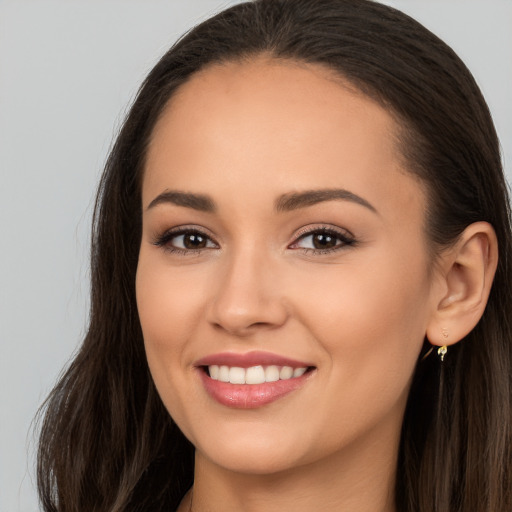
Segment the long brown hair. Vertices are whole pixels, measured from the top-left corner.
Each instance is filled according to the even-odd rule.
[[[92,277],[90,323],[83,345],[45,404],[38,456],[38,480],[41,503],[46,512],[174,510],[193,480],[193,449],[164,409],[148,371],[135,298],[135,278],[141,234],[141,178],[148,141],[158,117],[175,90],[199,70],[212,63],[253,57],[261,52],[277,58],[321,64],[333,69],[399,119],[401,148],[410,172],[420,178],[428,190],[427,230],[434,254],[453,243],[468,224],[481,220],[490,222],[496,230],[500,251],[499,264],[487,307],[477,327],[451,350],[442,367],[434,357],[418,364],[405,415],[396,481],[396,509],[402,512],[498,512],[512,510],[511,405],[512,348],[511,240],[509,203],[497,136],[485,102],[470,72],[452,50],[424,27],[403,13],[369,0],[258,0],[233,6],[191,30],[166,53],[144,81],[108,159],[97,197],[92,238]]]

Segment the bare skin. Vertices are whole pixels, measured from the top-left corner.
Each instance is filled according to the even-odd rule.
[[[381,107],[320,67],[260,58],[248,62],[213,66],[197,74],[174,96],[153,132],[143,182],[143,231],[137,276],[137,300],[149,366],[160,396],[172,417],[196,448],[196,468],[193,492],[185,497],[178,511],[211,512],[338,511],[393,512],[395,476],[400,430],[413,371],[426,335],[432,343],[444,344],[440,326],[449,328],[451,344],[479,318],[450,323],[447,311],[471,296],[487,297],[477,289],[481,274],[491,275],[495,259],[492,230],[481,222],[432,270],[424,228],[425,195],[420,183],[405,171],[393,138],[397,128],[392,117]],[[242,354],[257,350],[309,363],[304,385],[276,400],[254,408],[230,407],[213,398],[204,388],[205,370],[196,363],[202,358],[221,353]],[[309,191],[331,191],[326,195],[290,208],[290,195]],[[451,273],[461,249],[465,249],[467,272]],[[180,200],[171,191],[201,196],[202,203]]]

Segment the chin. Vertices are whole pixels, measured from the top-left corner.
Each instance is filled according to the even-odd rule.
[[[288,453],[276,453],[270,450],[263,451],[250,449],[245,451],[235,451],[231,449],[223,450],[216,449],[210,453],[203,454],[200,450],[197,454],[199,457],[203,456],[207,458],[214,464],[228,471],[241,474],[252,475],[269,475],[283,472],[299,465],[299,461],[295,460],[294,454]]]
[[[303,441],[286,436],[254,429],[253,433],[247,430],[243,436],[239,430],[238,435],[223,433],[202,438],[200,441],[191,440],[196,447],[196,457],[203,457],[212,463],[229,471],[245,474],[261,475],[278,473],[305,463],[306,454],[304,450],[298,451],[297,447],[304,446]]]

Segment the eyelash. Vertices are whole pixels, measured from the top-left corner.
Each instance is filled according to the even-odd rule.
[[[164,249],[166,251],[170,253],[186,256],[199,254],[201,251],[207,249],[184,249],[170,245],[170,242],[177,237],[185,235],[196,235],[204,238],[208,241],[212,241],[211,237],[202,231],[195,228],[180,227],[180,228],[171,229],[165,232],[154,240],[153,244]]]
[[[333,237],[339,241],[334,247],[324,249],[306,248],[300,248],[303,254],[315,254],[319,255],[330,254],[351,246],[356,245],[356,241],[352,234],[345,230],[341,231],[331,227],[322,226],[311,229],[307,228],[297,234],[295,241],[288,247],[292,247],[302,240],[315,235],[323,235]],[[166,231],[161,235],[156,238],[152,243],[156,246],[161,247],[167,252],[184,256],[197,255],[203,251],[211,248],[209,247],[194,249],[185,249],[173,246],[169,243],[177,237],[187,235],[196,235],[204,238],[208,242],[216,243],[211,237],[204,232],[196,228],[181,227]]]
[[[353,235],[349,232],[345,230],[339,230],[332,227],[320,226],[321,227],[310,228],[306,228],[298,233],[295,241],[290,246],[294,246],[300,241],[315,235],[321,235],[333,237],[339,241],[334,247],[324,249],[306,248],[300,248],[303,254],[315,254],[319,255],[330,254],[356,245],[356,241]]]

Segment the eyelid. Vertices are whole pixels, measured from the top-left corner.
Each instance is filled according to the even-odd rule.
[[[306,226],[302,228],[293,236],[296,241],[305,235],[308,235],[319,231],[324,232],[331,232],[342,236],[347,238],[354,239],[354,235],[347,229],[328,224],[320,223],[322,224],[315,224]]]
[[[301,250],[306,254],[310,253],[317,254],[325,254],[335,252],[356,245],[356,240],[353,234],[346,229],[335,226],[322,224],[324,225],[308,226],[303,228],[295,235],[294,240],[288,247],[297,250]],[[331,235],[342,242],[332,247],[322,249],[318,248],[306,248],[297,246],[300,241],[319,233]]]
[[[157,234],[153,237],[152,244],[162,248],[170,252],[174,252],[184,254],[196,254],[202,251],[212,249],[212,247],[208,247],[195,249],[184,249],[170,245],[171,240],[185,234],[198,234],[206,238],[216,246],[216,248],[219,248],[219,244],[206,228],[195,226],[197,225],[180,225],[166,230],[162,233]]]
[[[320,225],[309,225],[302,228],[295,234],[293,242],[287,247],[294,250],[301,249],[304,253],[325,254],[338,251],[355,245],[356,241],[351,232],[346,229],[331,225],[322,224]],[[193,225],[181,225],[169,229],[155,236],[152,242],[155,245],[169,252],[185,255],[198,254],[206,250],[216,249],[220,248],[220,244],[216,240],[208,231],[206,228]],[[185,248],[174,246],[170,243],[173,239],[183,235],[196,233],[202,236],[216,246],[213,247]],[[298,243],[302,240],[308,237],[320,233],[327,234],[336,238],[341,242],[332,247],[323,248],[298,247]]]

